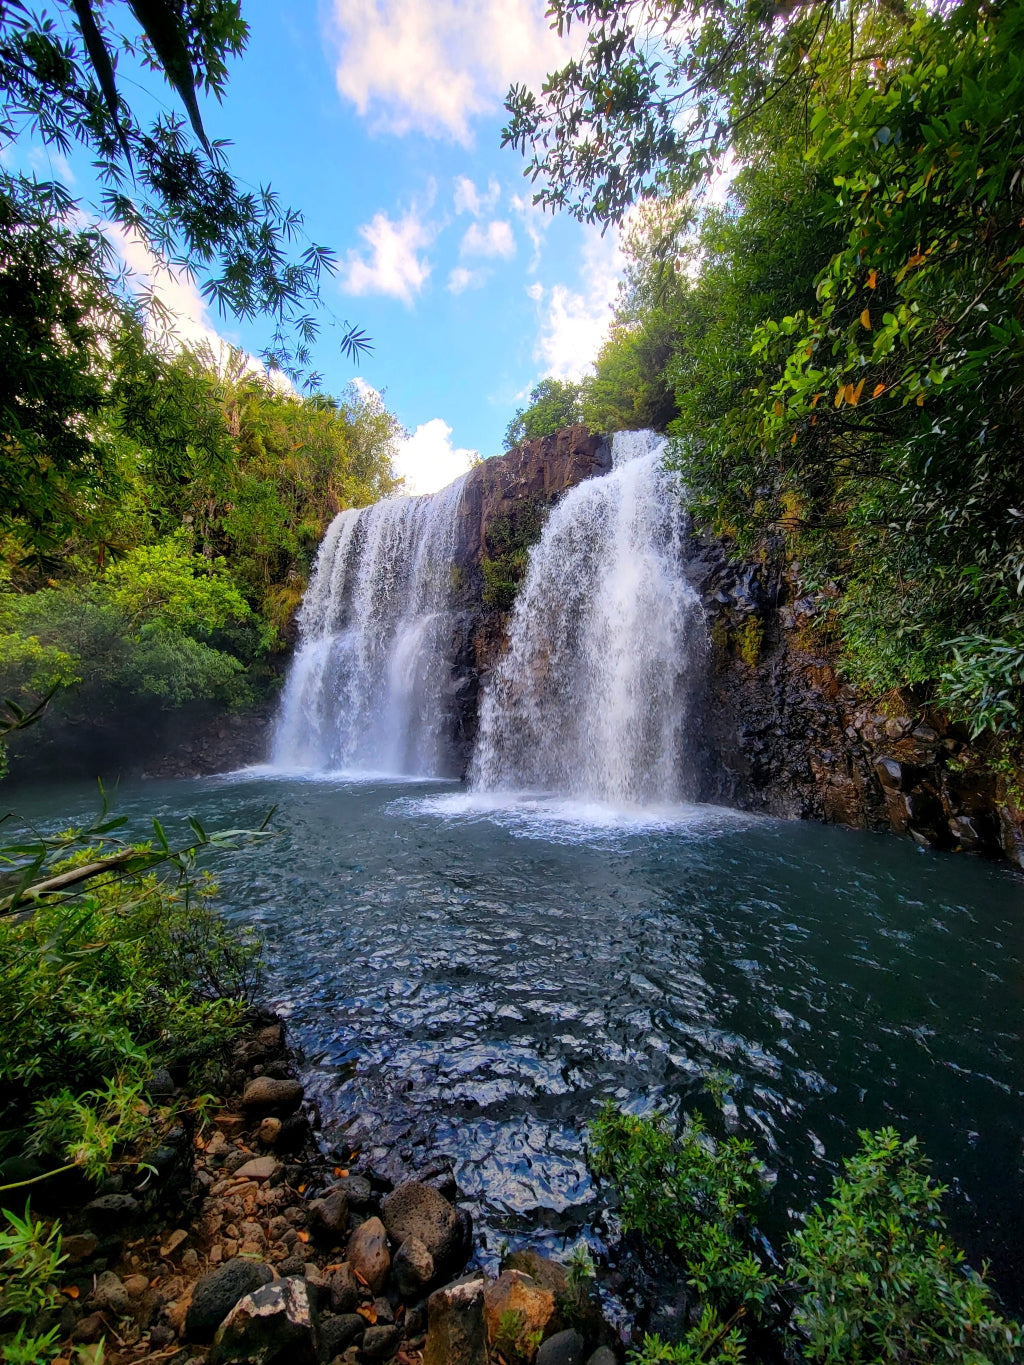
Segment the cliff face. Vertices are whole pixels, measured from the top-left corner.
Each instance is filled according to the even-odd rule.
[[[819,621],[827,602],[796,595],[794,571],[728,560],[720,544],[695,540],[690,569],[708,615],[712,644],[707,714],[717,766],[710,780],[712,798],[755,811],[908,835],[922,846],[964,850],[1008,859],[1024,867],[1024,817],[1009,793],[1007,780],[994,775],[962,729],[904,696],[883,705],[865,696],[840,677],[837,655]]]
[[[539,538],[547,512],[570,487],[612,468],[609,441],[575,425],[552,436],[526,442],[509,453],[483,461],[470,472],[464,488],[452,577],[456,609],[453,642],[453,705],[452,728],[454,772],[463,776],[468,767],[477,728],[480,691],[505,647],[508,618],[517,588],[525,570],[529,547]]]
[[[914,708],[905,698],[891,706],[876,704],[841,679],[836,653],[818,624],[824,603],[797,595],[795,573],[767,564],[730,561],[720,543],[694,535],[688,550],[688,574],[704,603],[711,639],[707,686],[703,798],[753,811],[875,830],[890,829],[929,847],[963,849],[1024,864],[1024,819],[1002,779],[992,775],[964,732],[925,708]],[[453,579],[458,609],[453,640],[453,759],[455,771],[465,773],[475,737],[480,692],[505,646],[508,616],[530,544],[539,537],[546,511],[569,487],[611,468],[608,442],[575,426],[477,466],[467,481]]]

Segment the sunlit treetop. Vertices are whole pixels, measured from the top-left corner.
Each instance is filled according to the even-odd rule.
[[[885,46],[884,27],[909,23],[910,8],[898,0],[843,4],[833,0],[778,5],[759,0],[569,0],[552,0],[547,13],[560,34],[586,29],[582,54],[548,77],[539,92],[514,84],[505,100],[510,119],[503,131],[503,145],[512,145],[527,157],[526,175],[536,184],[535,202],[553,210],[564,209],[583,222],[617,224],[636,201],[659,194],[688,194],[703,184],[727,154],[750,151],[764,119],[773,117],[776,105],[797,108],[840,63],[836,32],[847,33],[846,70],[877,60]]]

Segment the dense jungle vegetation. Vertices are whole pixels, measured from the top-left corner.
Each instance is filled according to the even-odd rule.
[[[300,397],[255,370],[238,352],[222,358],[152,343],[131,311],[119,310],[117,331],[91,337],[86,376],[94,406],[80,458],[70,469],[45,472],[45,514],[33,507],[35,485],[31,475],[17,485],[23,496],[8,501],[0,550],[0,693],[24,706],[53,695],[41,725],[156,707],[178,708],[207,698],[236,708],[257,701],[275,679],[274,658],[283,648],[319,542],[332,517],[344,507],[367,504],[395,489],[390,456],[400,427],[379,401],[350,388],[339,400],[326,395]]]
[[[567,411],[598,431],[651,426],[667,431],[697,524],[726,536],[739,553],[783,554],[798,565],[801,590],[827,598],[821,640],[840,646],[847,675],[877,696],[912,688],[995,745],[997,761],[1017,760],[1024,701],[1024,524],[1021,439],[1024,272],[1024,15],[1018,4],[796,6],[770,16],[756,7],[557,1],[557,20],[589,29],[585,55],[551,77],[542,94],[514,87],[505,139],[527,151],[541,202],[598,224],[623,223],[629,266],[612,329],[591,376],[580,384],[541,388],[510,430],[510,439],[541,434]],[[701,199],[703,177],[724,158],[736,171],[723,207]]]
[[[248,31],[236,3],[173,5],[164,0],[98,7],[77,0],[64,23],[14,4],[0,12],[0,146],[28,132],[61,153],[75,146],[91,154],[102,189],[99,213],[113,227],[101,233],[64,183],[41,182],[0,166],[0,695],[14,701],[16,715],[51,697],[40,727],[112,713],[121,717],[208,700],[236,707],[256,700],[270,683],[319,538],[338,509],[376,500],[396,487],[390,460],[399,425],[378,400],[351,389],[337,397],[320,394],[308,361],[321,319],[320,278],[333,267],[331,252],[304,239],[301,214],[283,206],[268,185],[255,194],[232,179],[224,144],[209,141],[196,102],[196,89],[222,96],[229,61],[243,50]],[[265,317],[270,335],[261,366],[238,353],[183,348],[156,290],[134,293],[114,250],[120,232],[198,280],[207,298],[237,318]],[[138,121],[114,72],[118,62],[164,76],[188,118],[164,112],[148,128]],[[370,342],[347,323],[340,331],[341,350],[356,357]]]

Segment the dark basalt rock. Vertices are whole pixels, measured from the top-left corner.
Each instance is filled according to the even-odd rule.
[[[385,1226],[393,1242],[401,1245],[409,1239],[416,1239],[427,1252],[436,1266],[451,1267],[459,1246],[460,1238],[459,1222],[455,1208],[434,1187],[417,1182],[407,1182],[385,1197],[382,1204],[382,1215]]]
[[[185,1324],[185,1336],[192,1340],[210,1340],[229,1313],[242,1298],[272,1281],[273,1273],[268,1265],[237,1257],[203,1276],[195,1285]]]

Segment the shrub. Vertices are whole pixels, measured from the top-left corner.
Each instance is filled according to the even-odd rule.
[[[949,1240],[940,1206],[944,1188],[932,1182],[915,1138],[903,1141],[893,1129],[860,1133],[861,1151],[844,1162],[845,1169],[824,1209],[816,1205],[790,1242],[790,1261],[777,1274],[767,1271],[754,1251],[746,1216],[761,1185],[761,1170],[748,1144],[735,1138],[713,1144],[699,1119],[689,1116],[676,1136],[663,1116],[648,1119],[622,1114],[608,1105],[590,1127],[594,1170],[616,1180],[622,1226],[681,1259],[689,1282],[704,1300],[700,1318],[686,1327],[682,1342],[669,1345],[650,1335],[632,1355],[633,1365],[727,1365],[744,1360],[745,1330],[752,1318],[792,1349],[799,1344],[804,1360],[830,1365],[1011,1365],[1024,1342],[1022,1327],[998,1313],[993,1295],[981,1276],[965,1266],[963,1253]]]
[[[7,1365],[40,1365],[53,1359],[59,1331],[56,1327],[41,1334],[32,1329],[39,1315],[52,1308],[58,1295],[53,1280],[65,1258],[61,1253],[61,1238],[59,1225],[48,1226],[33,1217],[26,1207],[24,1217],[4,1209],[6,1229],[0,1232],[0,1361]]]
[[[0,1078],[7,1114],[24,1150],[52,1166],[78,1165],[91,1177],[101,1176],[128,1146],[139,1152],[158,1135],[161,1117],[144,1103],[145,1088],[156,1066],[172,1067],[195,1077],[233,1034],[259,986],[259,945],[221,920],[210,903],[215,887],[207,876],[195,876],[192,850],[174,854],[158,825],[156,847],[113,844],[110,835],[119,822],[102,820],[89,831],[69,831],[46,844],[0,850],[4,862],[12,868],[0,907]],[[79,887],[60,891],[58,878],[101,870]],[[151,870],[160,860],[178,867],[177,884]],[[217,842],[196,825],[198,847]]]
[[[892,1128],[875,1133],[860,1132],[861,1151],[844,1162],[845,1176],[837,1181],[824,1210],[816,1207],[792,1242],[791,1275],[803,1289],[794,1314],[810,1359],[832,1365],[936,1365],[942,1362],[982,1365],[1013,1361],[1024,1340],[1020,1327],[997,1314],[991,1292],[981,1277],[966,1269],[963,1252],[950,1242],[939,1206],[945,1189],[932,1181],[915,1138],[902,1141]]]
[[[748,1243],[744,1220],[749,1209],[759,1201],[763,1187],[763,1170],[749,1141],[736,1138],[713,1142],[699,1116],[688,1116],[679,1136],[673,1134],[663,1116],[647,1119],[624,1114],[608,1103],[590,1127],[592,1160],[596,1173],[614,1178],[621,1200],[620,1214],[625,1228],[639,1232],[655,1247],[672,1251],[686,1267],[689,1282],[703,1296],[731,1310],[741,1305],[756,1309],[767,1303],[777,1286]]]

